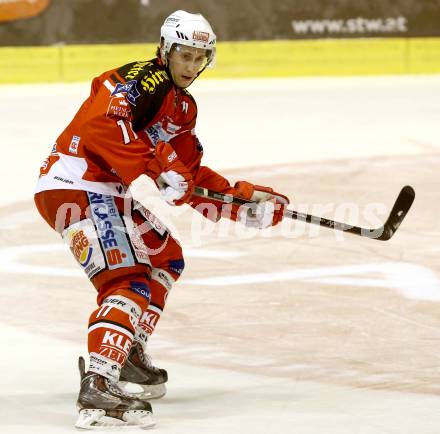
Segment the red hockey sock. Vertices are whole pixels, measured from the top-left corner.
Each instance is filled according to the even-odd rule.
[[[88,348],[90,356],[90,363],[89,370],[100,374],[114,381],[118,380],[121,368],[124,364],[133,342],[139,319],[148,306],[149,294],[149,288],[145,283],[136,281],[127,282],[121,280],[111,288],[102,288],[98,296],[100,307],[92,313],[89,320],[88,335]],[[148,297],[140,294],[139,292],[148,293]]]

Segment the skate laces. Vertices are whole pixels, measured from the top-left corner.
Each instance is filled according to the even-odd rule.
[[[133,350],[134,350],[139,360],[144,367],[144,368],[153,372],[156,374],[160,374],[161,369],[153,365],[152,358],[149,354],[145,351],[143,346],[136,342],[133,346]]]
[[[154,368],[153,363],[152,365],[152,360],[151,356],[147,354],[144,350],[142,346],[136,343],[135,349],[139,359],[144,366],[148,368]]]

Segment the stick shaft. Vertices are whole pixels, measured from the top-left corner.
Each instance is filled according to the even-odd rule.
[[[322,226],[342,231],[344,231],[360,235],[361,228],[354,226],[348,225],[344,223],[331,220],[309,214],[303,213],[288,209],[286,209],[284,213],[284,217],[299,220],[304,222]],[[201,187],[195,187],[194,193],[196,196],[210,198],[227,204],[244,205],[254,205],[255,201],[248,200],[234,196],[217,192]]]
[[[365,228],[336,221],[288,209],[284,210],[284,217],[322,226],[340,231],[347,232],[352,234],[382,241],[386,241],[390,239],[397,230],[414,202],[415,196],[415,190],[410,186],[406,184],[401,190],[385,223],[381,226],[377,228]],[[201,187],[195,187],[194,195],[208,198],[222,202],[226,204],[247,205],[255,206],[255,202],[230,195],[220,193]]]

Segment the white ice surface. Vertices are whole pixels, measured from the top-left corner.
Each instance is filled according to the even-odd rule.
[[[439,148],[438,102],[440,98],[440,76],[401,77],[212,81],[198,82],[191,90],[198,102],[199,112],[197,132],[205,148],[205,163],[217,169],[266,164],[373,156],[429,153]],[[438,434],[440,430],[440,398],[427,395],[357,389],[266,377],[180,364],[169,364],[164,367],[174,374],[167,398],[154,404],[158,424],[155,432],[175,434],[212,433],[379,434]],[[76,414],[74,404],[78,389],[78,372],[72,362],[86,347],[34,334],[28,328],[16,329],[1,323],[2,356],[0,360],[0,432],[6,434],[40,433],[51,434],[71,433]],[[31,198],[40,162],[47,156],[54,141],[89,91],[89,84],[0,86],[1,158],[0,169],[3,186],[0,203],[4,205]],[[21,218],[30,218],[25,212]]]
[[[153,402],[157,425],[154,431],[163,434],[191,434],[195,433],[214,434],[232,433],[249,434],[283,433],[314,434],[392,434],[437,433],[440,425],[440,414],[431,410],[439,407],[440,399],[436,397],[393,392],[373,391],[252,375],[218,369],[169,363],[162,366],[172,373],[172,381],[165,399]],[[0,379],[1,400],[0,413],[0,431],[4,434],[57,434],[72,433],[77,414],[74,405],[78,391],[79,375],[72,361],[86,349],[82,346],[34,334],[29,331],[2,325],[2,344],[13,356],[13,365],[10,359],[2,357],[0,368],[2,373]],[[423,419],[423,432],[418,428]]]

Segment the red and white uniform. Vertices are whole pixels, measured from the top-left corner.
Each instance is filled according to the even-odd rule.
[[[123,197],[129,184],[141,174],[147,174],[155,180],[159,175],[151,163],[154,158],[154,147],[160,141],[169,142],[176,152],[178,157],[191,172],[196,184],[222,192],[234,192],[227,180],[208,168],[200,165],[203,149],[195,134],[197,107],[193,97],[185,90],[175,87],[158,59],[145,62],[136,62],[104,73],[93,80],[90,96],[83,104],[72,121],[58,138],[50,155],[41,168],[36,192],[58,189],[81,190]],[[210,200],[195,198],[192,202],[193,206]]]
[[[177,156],[179,164],[191,175],[193,184],[223,193],[234,194],[249,199],[257,190],[256,186],[243,181],[232,187],[225,178],[201,164],[203,149],[195,134],[197,111],[196,103],[188,92],[175,86],[158,58],[150,61],[131,63],[104,73],[93,80],[91,92],[71,122],[58,138],[49,157],[42,165],[36,189],[35,201],[40,214],[56,230],[61,233],[78,262],[98,291],[98,309],[91,314],[89,322],[89,336],[90,370],[117,379],[134,339],[144,344],[154,330],[172,286],[182,273],[184,264],[180,245],[154,215],[125,193],[131,182],[142,174],[146,174],[156,181],[161,174],[162,163],[158,164],[159,151],[166,143]],[[225,210],[219,202],[192,196],[188,203],[208,218],[216,221],[223,215],[237,220],[237,209],[229,207]],[[263,196],[271,194],[272,189],[261,187]]]
[[[195,134],[197,111],[196,103],[187,91],[176,87],[157,58],[150,61],[132,63],[106,72],[93,80],[90,94],[70,123],[58,138],[49,157],[42,165],[36,189],[35,202],[43,218],[55,229],[63,235],[78,262],[98,291],[98,309],[92,313],[89,323],[89,349],[91,361],[90,369],[100,372],[108,368],[107,376],[118,375],[112,366],[122,366],[133,339],[143,340],[153,332],[165,304],[168,292],[183,271],[184,263],[180,246],[158,219],[139,204],[126,197],[126,191],[131,182],[143,173],[156,180],[160,174],[155,158],[155,146],[160,141],[170,143],[181,161],[192,174],[195,184],[226,193],[235,192],[226,179],[200,164],[203,153],[202,147]],[[193,197],[190,204],[194,207],[210,200]],[[219,212],[208,216],[216,220],[220,217],[220,206],[213,201],[213,205]],[[146,232],[138,229],[149,223],[151,229]]]

